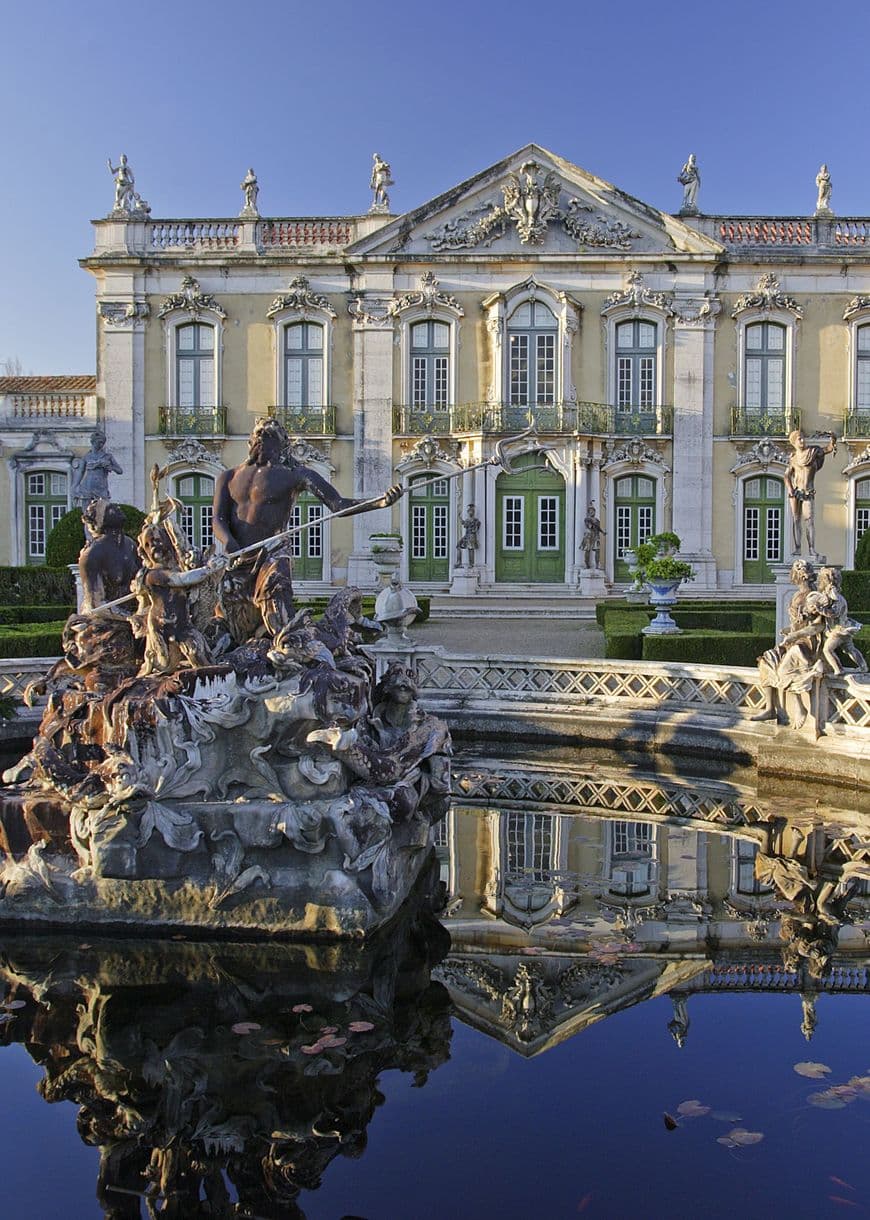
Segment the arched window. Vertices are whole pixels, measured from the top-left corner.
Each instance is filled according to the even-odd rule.
[[[870,478],[864,478],[855,482],[855,529],[854,534],[856,547],[862,535],[870,528]]]
[[[628,564],[629,552],[656,532],[656,480],[645,475],[631,474],[614,480],[614,579],[619,582],[627,581],[630,576]]]
[[[204,550],[214,545],[213,524],[213,500],[215,483],[213,477],[203,474],[193,473],[180,476],[175,481],[175,493],[182,505],[180,516],[180,524],[191,546],[198,550]]]
[[[743,481],[743,580],[747,583],[772,583],[774,578],[770,565],[783,561],[784,516],[785,506],[784,484],[781,479],[768,475],[758,475]]]
[[[414,410],[447,410],[450,398],[450,323],[434,320],[415,322],[410,327],[410,338],[411,350],[409,370],[410,374],[409,401]]]
[[[641,412],[650,412],[656,407],[657,382],[658,326],[653,322],[638,318],[620,322],[616,326],[616,365],[615,374],[616,400],[615,405],[618,413]]]
[[[64,473],[53,471],[28,471],[25,476],[26,561],[36,565],[45,563],[46,541],[49,533],[68,510],[68,476]]]
[[[284,406],[293,408],[306,407],[322,408],[324,404],[324,327],[318,323],[301,321],[292,323],[284,327]]]
[[[855,341],[855,381],[854,398],[855,414],[861,417],[863,421],[870,421],[870,324],[865,324],[857,327]],[[861,435],[865,434],[862,428]]]
[[[176,351],[175,388],[176,406],[183,412],[204,408],[213,409],[216,405],[215,366],[215,328],[211,325],[199,322],[191,322],[179,326],[176,331]]]
[[[508,402],[511,407],[551,406],[555,404],[558,379],[557,357],[558,322],[552,311],[540,301],[526,301],[518,306],[508,319]]]

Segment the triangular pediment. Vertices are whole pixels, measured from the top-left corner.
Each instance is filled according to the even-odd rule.
[[[454,257],[485,254],[532,257],[536,254],[624,258],[633,255],[721,255],[722,246],[675,218],[636,199],[604,180],[532,143],[418,208],[394,220],[349,248],[349,253],[359,255]]]

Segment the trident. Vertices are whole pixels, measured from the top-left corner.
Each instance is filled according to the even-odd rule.
[[[537,431],[533,424],[519,434],[504,438],[495,444],[493,456],[447,475],[438,475],[414,484],[414,488],[422,488],[438,482],[457,478],[472,471],[490,466],[500,467],[506,474],[514,473],[515,469],[512,463],[526,450],[525,443]],[[377,507],[383,496],[377,496],[337,511],[287,528],[263,540],[250,544],[231,553],[227,558],[232,563],[246,554],[261,550],[268,550],[279,542],[325,522],[363,513]],[[132,593],[95,607],[83,613],[83,617],[99,614],[134,600],[137,595]],[[529,468],[544,469],[546,464]]]

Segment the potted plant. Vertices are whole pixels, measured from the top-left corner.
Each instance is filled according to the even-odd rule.
[[[646,600],[646,592],[644,586],[646,565],[653,560],[657,553],[657,545],[649,540],[629,549],[627,561],[629,572],[633,579],[633,584],[629,590],[627,596],[629,600]]]
[[[677,591],[684,580],[694,579],[694,570],[691,564],[670,554],[658,554],[644,565],[644,580],[650,592],[649,602],[657,611],[656,618],[643,630],[645,634],[670,634],[679,633],[681,629],[677,626],[670,614],[670,607],[674,605],[677,599]]]
[[[678,535],[672,531],[663,531],[650,537],[647,541],[656,547],[656,553],[660,555],[671,555],[676,554],[679,550],[681,545],[681,541]]]

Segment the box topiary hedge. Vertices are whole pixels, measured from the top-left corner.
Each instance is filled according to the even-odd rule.
[[[641,660],[642,655],[642,631],[650,621],[650,614],[641,608],[631,610],[615,610],[608,614],[605,621],[605,658],[612,659]]]
[[[710,631],[704,630],[675,635],[652,635],[642,636],[642,660],[680,662],[688,664],[702,664],[755,667],[758,657],[775,643],[773,633],[765,634]]]
[[[866,571],[870,570],[870,529],[866,529],[862,534],[858,541],[855,552],[855,556],[854,569],[861,571]]]
[[[46,542],[46,561],[49,566],[59,567],[63,565],[76,563],[85,541],[84,527],[82,523],[82,512],[80,508],[74,508],[65,514],[49,532]],[[124,532],[135,541],[145,520],[145,515],[138,509],[128,504],[120,504],[125,519]]]
[[[61,635],[67,619],[50,622],[0,626],[0,657],[5,658],[28,657],[55,657],[61,654]]]
[[[0,605],[11,606],[18,605],[46,605],[67,606],[75,603],[75,581],[70,571],[66,568],[15,566],[0,567]]]
[[[69,606],[49,605],[35,605],[31,606],[23,605],[0,605],[0,625],[54,622],[59,620],[63,613],[68,615],[74,612],[74,607],[71,603]]]
[[[842,591],[847,601],[850,611],[870,611],[870,570],[842,570]]]

